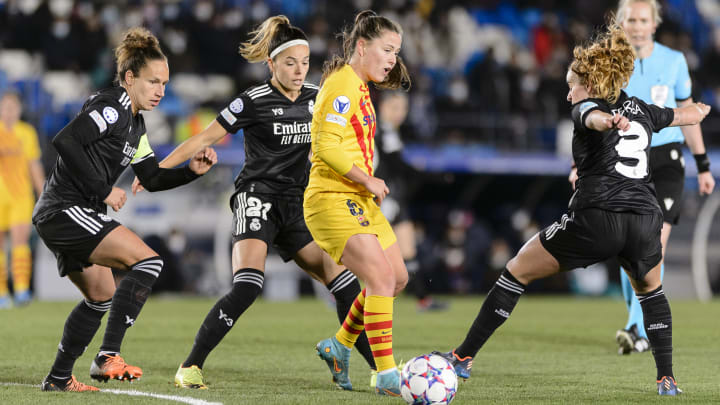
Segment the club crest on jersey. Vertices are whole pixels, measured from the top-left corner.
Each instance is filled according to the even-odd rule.
[[[112,124],[116,122],[119,116],[117,110],[112,107],[108,106],[103,109],[103,116],[106,121],[110,124]]]
[[[343,114],[349,111],[350,105],[350,101],[348,97],[343,95],[336,97],[334,101],[333,102],[333,107],[335,111],[341,114]]]
[[[244,104],[242,100],[243,99],[237,98],[236,99],[232,101],[229,107],[230,111],[231,111],[236,114],[237,114],[243,111],[244,105]]]
[[[253,231],[257,232],[258,231],[261,229],[261,224],[258,218],[253,218],[249,226],[250,230]]]
[[[313,114],[314,106],[314,101],[312,100],[311,99],[308,103],[308,110],[310,114]]]

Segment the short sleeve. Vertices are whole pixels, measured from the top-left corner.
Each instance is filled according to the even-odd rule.
[[[684,56],[681,53],[678,57],[678,67],[677,74],[674,91],[676,100],[682,101],[687,99],[691,97],[692,93],[692,82],[689,73],[688,65]]]
[[[154,156],[154,152],[149,143],[148,139],[147,134],[143,134],[140,139],[136,152],[130,164],[136,164],[141,162],[146,159]]]
[[[254,105],[251,99],[245,95],[240,95],[227,105],[218,115],[216,119],[219,124],[229,133],[236,133],[241,129],[249,126],[257,120],[257,115],[255,111]]]
[[[588,129],[585,124],[585,120],[590,112],[596,110],[601,109],[601,105],[595,101],[591,100],[585,100],[578,103],[573,107],[572,112],[572,120],[576,128]]]
[[[318,97],[320,105],[316,105],[314,114],[321,114],[314,124],[319,127],[313,129],[314,131],[331,133],[339,135],[343,134],[355,111],[355,104],[353,101],[356,97],[355,93],[350,91],[346,86],[338,85],[337,81],[333,81],[325,84],[321,89]]]
[[[648,115],[650,119],[652,127],[653,132],[658,132],[662,129],[667,127],[671,124],[674,119],[674,111],[672,108],[660,107],[653,104],[646,104]]]

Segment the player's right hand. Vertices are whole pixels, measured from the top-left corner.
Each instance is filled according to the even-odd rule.
[[[123,189],[113,186],[111,191],[109,195],[105,198],[104,203],[112,208],[116,213],[122,208],[125,203],[127,199],[125,191]]]
[[[372,176],[368,176],[365,185],[366,189],[375,196],[375,200],[378,205],[380,205],[389,192],[389,189],[383,180],[379,178]]]
[[[138,192],[140,192],[144,190],[144,188],[140,182],[137,176],[136,176],[133,181],[131,189],[131,190],[134,196]]]
[[[577,172],[577,168],[575,167],[573,167],[570,172],[568,177],[568,181],[571,183],[573,191],[575,190],[575,185],[578,178]]]

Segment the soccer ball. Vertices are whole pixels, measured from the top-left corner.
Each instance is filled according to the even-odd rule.
[[[426,404],[450,404],[455,396],[457,388],[457,376],[453,366],[442,356],[429,354],[416,357],[406,363],[401,374],[401,394],[404,400],[409,404],[425,405]]]

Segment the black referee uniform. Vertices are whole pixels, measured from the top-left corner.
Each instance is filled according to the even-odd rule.
[[[231,134],[243,129],[246,160],[242,169],[235,180],[235,190],[230,203],[233,214],[233,243],[246,239],[260,239],[270,246],[274,246],[284,261],[289,261],[301,249],[313,240],[305,224],[302,207],[303,194],[308,181],[312,114],[318,87],[308,83],[304,84],[296,100],[292,101],[277,90],[268,80],[263,84],[249,88],[235,99],[218,114],[217,122]]]
[[[629,271],[634,279],[642,279],[646,273],[659,263],[662,257],[660,239],[663,217],[656,198],[649,167],[650,145],[652,134],[669,125],[674,118],[674,110],[650,105],[635,97],[629,97],[623,91],[614,105],[600,99],[586,99],[572,106],[572,117],[574,125],[573,155],[578,171],[576,190],[569,203],[569,212],[558,221],[540,232],[540,242],[559,261],[562,271],[582,267],[617,256],[622,266]],[[600,132],[589,129],[585,124],[588,113],[598,110],[611,114],[622,114],[630,120],[630,129],[626,131],[612,129]]]

